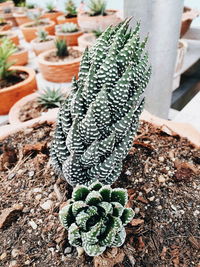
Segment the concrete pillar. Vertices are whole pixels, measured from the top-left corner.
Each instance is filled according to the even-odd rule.
[[[131,23],[133,27],[137,21],[141,21],[141,33],[142,37],[146,36],[149,32],[149,38],[148,47],[152,69],[152,76],[146,92],[146,109],[153,114],[167,119],[171,101],[172,88],[175,64],[176,59],[178,42],[181,22],[181,17],[183,8],[184,0],[124,0],[124,18],[134,16]]]

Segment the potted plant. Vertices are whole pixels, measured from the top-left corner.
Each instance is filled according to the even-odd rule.
[[[13,27],[16,26],[17,26],[16,20],[15,19],[13,15],[13,9],[11,7],[7,7],[5,8],[4,9],[2,14],[1,14],[3,18],[7,21],[11,21]]]
[[[15,45],[19,45],[19,39],[18,34],[13,31],[0,31],[0,44],[2,41],[2,39],[6,37],[7,38],[12,41]]]
[[[68,23],[70,22],[78,24],[77,17],[77,9],[73,1],[74,0],[69,0],[66,2],[65,11],[66,11],[64,15],[57,17],[57,23],[60,24]]]
[[[48,111],[53,109],[55,113],[57,113],[60,106],[64,99],[64,93],[59,89],[54,89],[48,88],[38,93],[35,93],[28,95],[24,97],[14,104],[9,113],[9,123],[12,124],[17,124],[32,120],[47,113]]]
[[[102,31],[100,30],[93,30],[93,32],[91,33],[85,33],[78,38],[78,45],[83,51],[86,47],[90,47],[94,45],[96,41],[96,40],[102,33]]]
[[[57,17],[63,14],[62,12],[55,9],[55,7],[52,2],[48,2],[50,3],[47,3],[46,7],[46,11],[42,16],[42,18],[47,18],[55,22],[56,25],[57,23]]]
[[[8,30],[12,28],[12,22],[10,21],[6,21],[4,18],[0,17],[0,31],[4,31]]]
[[[11,1],[1,0],[0,3],[0,11],[2,11],[6,8],[13,8],[14,6],[13,1]]]
[[[78,27],[78,25],[74,23],[64,23],[66,24],[61,24],[56,26],[56,32],[55,34],[58,39],[62,39],[66,41],[67,45],[71,46],[75,46],[78,45],[78,39],[83,33]]]
[[[23,66],[27,64],[28,64],[28,51],[27,49],[23,47],[18,45],[17,47],[14,43],[13,46],[13,50],[15,50],[12,55],[10,55],[9,59],[8,57],[8,62],[9,62],[14,66]]]
[[[34,54],[38,55],[43,52],[55,48],[55,36],[51,35],[50,35],[44,30],[39,30],[37,33],[37,38],[33,39],[31,42],[32,50],[36,53]]]
[[[66,43],[65,40],[57,40],[56,43],[56,49],[54,49],[41,53],[38,58],[39,69],[41,73],[44,78],[45,79],[52,82],[64,83],[65,82],[70,82],[73,76],[77,77],[82,54],[77,47],[70,47],[68,48]]]
[[[12,67],[13,63],[9,61],[10,56],[12,56],[16,49],[13,47],[13,43],[6,39],[5,38],[0,47],[0,65],[2,66],[0,70],[0,114],[2,115],[8,113],[12,105],[17,101],[24,96],[33,92],[37,89],[37,87],[34,70],[24,67],[18,66]]]
[[[47,19],[41,19],[41,13],[39,12],[34,12],[36,13],[29,14],[29,15],[33,21],[28,23],[26,23],[20,26],[20,30],[21,29],[23,34],[26,41],[29,42],[36,38],[37,37],[37,33],[39,29],[43,29],[49,33],[50,35],[54,35],[54,30],[55,22]]]
[[[30,17],[28,17],[28,11],[26,7],[24,6],[20,6],[22,7],[18,7],[14,10],[13,15],[15,19],[18,26],[20,26],[21,25],[32,21]]]
[[[78,14],[78,23],[80,27],[83,31],[89,31],[101,29],[102,31],[106,29],[107,27],[111,25],[115,25],[121,21],[121,20],[117,15],[117,10],[107,10],[106,7],[106,1],[104,0],[89,0],[88,6],[89,10],[88,12]]]

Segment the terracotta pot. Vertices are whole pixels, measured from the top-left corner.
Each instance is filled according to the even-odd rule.
[[[78,47],[79,45],[80,49],[85,50],[86,47],[91,47],[95,43],[97,38],[96,37],[93,33],[84,33],[83,35],[78,38]]]
[[[0,115],[4,115],[8,113],[10,109],[13,105],[15,103],[24,96],[34,92],[36,89],[37,91],[37,86],[35,76],[35,72],[33,69],[25,68],[27,67],[22,67],[16,66],[18,67],[12,67],[11,70],[16,70],[25,72],[28,74],[28,78],[25,80],[19,83],[0,90]]]
[[[2,16],[6,21],[10,21],[11,22],[13,27],[17,26],[17,23],[14,17],[12,12],[10,13],[3,13]]]
[[[0,11],[2,11],[6,8],[10,8],[14,7],[14,5],[13,1],[5,1],[7,2],[0,3]]]
[[[97,16],[89,16],[88,13],[79,14],[78,17],[78,23],[80,27],[83,31],[101,30],[103,31],[109,26],[118,24],[121,20],[117,15],[117,10],[106,10],[106,11],[108,15],[104,16],[101,15]]]
[[[24,48],[23,49],[23,50],[17,52],[10,56],[8,60],[10,62],[14,62],[14,66],[22,66],[28,64],[28,50]]]
[[[25,105],[29,102],[34,100],[38,98],[39,94],[38,93],[35,93],[28,95],[24,97],[15,103],[12,107],[9,112],[9,116],[8,119],[10,124],[23,124],[27,122],[21,122],[20,119],[20,112],[24,105]],[[58,112],[59,108],[52,108],[54,109],[50,109],[46,112],[39,117],[41,117],[46,115],[50,110],[54,112],[56,115]],[[28,122],[36,120],[34,119],[32,119]]]
[[[51,38],[51,40],[43,42],[39,42],[38,39],[38,38],[32,40],[31,42],[32,50],[36,53],[34,54],[38,55],[43,52],[46,51],[50,50],[55,48],[55,36],[47,36]]]
[[[58,11],[54,12],[52,12],[48,13],[48,12],[43,14],[42,17],[42,18],[46,18],[55,22],[56,25],[57,23],[57,17],[61,16],[63,13],[64,12]]]
[[[5,22],[8,23],[2,26],[0,26],[0,31],[6,31],[11,29],[12,27],[12,22],[8,21]]]
[[[1,35],[6,35],[6,37],[12,41],[15,45],[19,45],[19,39],[18,35],[14,32],[10,31],[2,31],[1,30],[0,35],[3,34]],[[1,43],[1,38],[0,40],[0,45]]]
[[[184,7],[184,11],[182,16],[182,20],[181,29],[180,38],[188,31],[192,22],[196,17],[200,15],[200,11],[193,9],[192,9],[188,7]]]
[[[26,13],[22,12],[14,12],[13,15],[15,19],[18,26],[19,26],[21,25],[32,21],[31,19],[27,17]]]
[[[45,79],[48,81],[62,83],[67,82],[71,82],[73,76],[74,76],[78,77],[79,65],[80,65],[81,57],[79,57],[69,62],[52,62],[45,60],[45,57],[49,55],[51,52],[56,51],[56,49],[52,49],[54,50],[47,51],[40,54],[38,58],[39,67],[40,71]]]
[[[74,23],[78,25],[78,21],[77,17],[70,18],[66,18],[63,14],[62,16],[57,17],[57,24],[73,23]]]
[[[82,33],[84,32],[80,31],[71,33],[63,33],[61,30],[61,26],[63,25],[57,25],[56,28],[56,38],[57,36],[59,40],[60,39],[65,40],[68,46],[77,46],[78,44],[78,37],[79,37],[84,34]]]
[[[181,71],[184,61],[185,53],[186,55],[188,45],[187,42],[181,39],[180,38],[178,45],[177,55],[175,69],[175,73],[177,73]]]
[[[54,33],[55,29],[54,31],[55,22],[53,21],[48,21],[48,25],[42,26],[29,27],[27,26],[32,25],[33,22],[26,23],[20,26],[20,30],[21,29],[23,34],[26,41],[29,42],[37,37],[37,34],[38,30],[42,28],[50,34],[48,35],[54,35]]]

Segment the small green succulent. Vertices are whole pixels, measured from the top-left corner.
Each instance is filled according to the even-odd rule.
[[[125,208],[128,198],[127,190],[120,188],[112,189],[109,185],[103,186],[100,182],[96,182],[88,187],[80,185],[75,188],[72,194],[72,199],[69,200],[67,205],[59,211],[59,217],[62,224],[68,231],[68,237],[70,245],[77,247],[82,247],[89,256],[96,256],[101,254],[105,251],[107,247],[120,247],[125,241],[126,234],[124,226],[131,221],[134,216],[134,211],[130,208]]]
[[[48,32],[42,29],[40,29],[39,31],[38,29],[37,36],[40,42],[44,42],[48,40]]]
[[[3,38],[1,39],[0,52],[0,80],[5,80],[9,78],[13,73],[14,72],[10,70],[10,68],[13,64],[15,62],[8,62],[8,58],[17,51],[17,49],[15,45],[12,41],[7,38]]]
[[[59,107],[64,99],[64,95],[63,94],[60,90],[60,89],[55,90],[57,89],[46,88],[42,93],[41,92],[39,98],[38,96],[38,101],[40,104],[48,109]]]
[[[33,20],[35,25],[38,26],[39,26],[39,25],[41,21],[41,14],[42,16],[41,11],[33,11],[35,12],[29,11],[28,13],[27,11],[27,16],[32,20]]]
[[[31,3],[27,3],[26,6],[27,9],[33,9],[37,6],[35,4]]]
[[[53,12],[55,7],[53,3],[52,2],[48,2],[46,5],[47,12]]]
[[[57,41],[56,39],[55,46],[56,44],[56,49],[57,49],[56,53],[59,58],[63,58],[68,56],[69,54],[67,45],[65,40],[59,39]]]
[[[94,30],[92,31],[94,34],[96,38],[100,37],[103,32],[103,30],[102,32],[99,28],[98,30]]]
[[[72,17],[76,17],[77,15],[77,9],[73,1],[72,0],[68,0],[66,3],[65,8],[67,15],[67,17],[70,17],[68,18]]]
[[[76,32],[78,31],[78,27],[77,24],[73,23],[66,23],[62,25],[61,28],[61,32],[65,33],[69,33]]]
[[[104,0],[90,0],[88,4],[89,12],[90,16],[105,15],[106,15],[106,11],[105,13],[106,7],[106,1]]]

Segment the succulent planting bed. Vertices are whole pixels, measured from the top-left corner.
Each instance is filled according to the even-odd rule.
[[[60,207],[71,195],[72,188],[55,174],[49,163],[49,149],[55,127],[46,123],[29,128],[21,132],[10,136],[0,143],[0,180],[1,184],[0,195],[1,202],[0,227],[0,266],[13,266],[17,267],[26,266],[74,266],[118,266],[155,267],[168,266],[197,267],[200,262],[198,250],[200,246],[200,231],[198,222],[200,203],[199,204],[200,182],[199,178],[200,170],[200,152],[189,141],[171,133],[154,127],[146,122],[142,122],[131,150],[124,162],[122,174],[113,187],[123,187],[128,189],[129,199],[128,206],[135,210],[136,215],[131,223],[126,227],[127,235],[125,244],[119,249],[108,250],[101,256],[93,258],[83,255],[78,258],[77,250],[71,247],[67,240],[67,233],[63,228],[58,220],[58,212]]]
[[[0,90],[5,88],[16,84],[25,80],[26,78],[27,80],[28,75],[27,73],[20,71],[22,72],[18,71],[14,73],[13,73],[11,78],[3,80],[0,81]]]
[[[56,51],[53,51],[46,56],[45,59],[46,60],[52,62],[70,62],[70,61],[75,59],[81,56],[82,54],[81,52],[72,48],[69,48],[69,55],[65,57],[61,58],[57,56]]]

